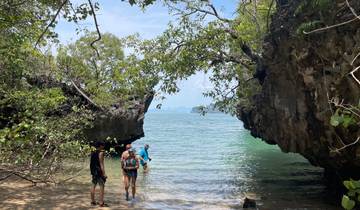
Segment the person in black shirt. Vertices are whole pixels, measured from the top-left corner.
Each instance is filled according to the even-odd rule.
[[[91,196],[91,205],[97,205],[98,203],[95,200],[95,191],[96,185],[100,185],[100,194],[99,198],[100,204],[99,202],[100,207],[109,206],[108,205],[104,203],[104,189],[107,176],[106,177],[104,162],[104,148],[105,146],[104,142],[99,141],[95,143],[96,150],[91,153],[90,168],[91,173],[92,177],[92,181],[93,185],[90,192]]]

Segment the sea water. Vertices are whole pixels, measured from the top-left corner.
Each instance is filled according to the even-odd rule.
[[[224,114],[208,114],[204,116],[192,113],[147,113],[145,119],[144,127],[145,137],[133,143],[134,148],[139,149],[146,143],[150,145],[149,154],[152,160],[149,164],[150,170],[146,173],[139,169],[137,184],[137,191],[138,197],[133,201],[129,201],[129,209],[241,209],[244,197],[248,196],[255,198],[259,209],[340,209],[327,201],[327,191],[322,178],[322,169],[310,165],[306,159],[296,154],[284,153],[275,145],[269,145],[258,139],[253,138],[238,119]],[[121,173],[119,160],[114,159],[106,161],[108,173],[113,178],[112,182],[121,182]],[[118,195],[116,199],[124,199],[124,190],[120,187],[107,183],[107,192],[112,192]]]

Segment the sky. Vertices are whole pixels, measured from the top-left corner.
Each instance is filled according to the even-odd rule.
[[[138,33],[141,38],[148,39],[154,38],[162,33],[166,28],[170,20],[175,20],[175,17],[169,14],[168,9],[159,3],[150,6],[143,11],[139,8],[135,6],[131,6],[127,3],[120,0],[99,0],[100,6],[100,10],[96,13],[101,33],[109,32],[119,37],[122,37]],[[212,100],[203,96],[202,93],[212,87],[208,79],[208,75],[204,75],[203,73],[199,73],[183,81],[179,81],[179,86],[181,91],[175,95],[167,96],[165,100],[161,102],[163,108],[190,107],[209,104]],[[72,43],[78,39],[80,35],[77,35],[75,30],[78,26],[73,23],[68,23],[64,20],[60,19],[56,29],[59,35],[60,43],[65,44]],[[238,0],[214,0],[213,3],[222,16],[230,18],[234,16]],[[82,28],[86,27],[89,30],[95,30],[92,17],[90,17],[79,25]],[[80,4],[88,2],[84,0],[77,0],[73,2]],[[154,101],[151,106],[152,109],[161,101]]]

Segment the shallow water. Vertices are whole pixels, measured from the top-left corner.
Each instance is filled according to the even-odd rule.
[[[138,149],[145,143],[150,143],[149,155],[154,159],[150,162],[150,171],[144,174],[140,169],[138,179],[138,197],[135,201],[129,202],[129,207],[135,209],[241,209],[243,199],[246,193],[257,198],[258,209],[341,209],[326,202],[327,192],[322,182],[322,169],[311,166],[304,158],[298,155],[282,153],[277,146],[272,146],[250,136],[249,132],[244,129],[241,122],[235,118],[221,114],[209,114],[203,117],[198,114],[174,113],[147,113],[145,121],[145,131],[146,137],[134,142],[133,146]],[[106,159],[106,166],[109,179],[106,186],[106,191],[119,196],[108,196],[105,198],[116,205],[117,199],[124,199],[124,192],[121,186],[121,179],[120,164],[118,159]]]

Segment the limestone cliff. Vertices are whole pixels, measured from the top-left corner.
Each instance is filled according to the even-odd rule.
[[[91,128],[85,130],[85,133],[90,143],[99,140],[106,140],[107,144],[107,147],[120,146],[134,141],[144,136],[143,126],[144,120],[144,116],[153,99],[154,93],[150,92],[142,98],[138,97],[134,97],[131,101],[123,102],[119,102],[111,106],[110,108],[102,109],[89,101],[90,100],[82,90],[74,84],[69,83],[69,84],[57,81],[50,77],[46,76],[39,76],[31,78],[27,78],[27,82],[31,85],[41,88],[60,87],[68,99],[67,102],[62,105],[59,110],[55,110],[52,114],[65,115],[71,111],[73,105],[82,105],[93,111],[94,119]]]
[[[343,100],[348,104],[359,104],[360,94],[360,85],[348,74],[354,67],[360,65],[360,58],[356,60],[353,67],[350,63],[360,51],[360,20],[356,20],[338,27],[305,35],[299,34],[298,29],[304,23],[315,20],[320,20],[324,21],[316,27],[318,28],[343,22],[355,18],[344,1],[330,1],[329,10],[322,12],[315,8],[304,8],[299,13],[299,8],[304,1],[296,0],[294,1],[278,1],[277,10],[273,16],[270,32],[265,38],[263,60],[266,76],[262,84],[261,91],[253,97],[253,104],[249,107],[238,107],[238,117],[243,121],[246,128],[250,130],[252,135],[261,138],[268,143],[277,145],[285,152],[292,152],[299,153],[309,160],[313,165],[324,167],[330,171],[345,175],[360,176],[360,143],[346,148],[338,152],[334,152],[334,148],[340,148],[355,141],[360,134],[359,124],[344,128],[340,126],[336,128],[330,125],[330,119],[336,109],[329,101],[333,99]],[[360,14],[360,1],[350,1],[353,8]]]
[[[143,124],[144,122],[144,116],[148,109],[150,105],[153,98],[153,93],[149,93],[144,99],[137,99],[133,101],[126,105],[129,108],[123,109],[124,106],[120,104],[115,105],[109,110],[105,112],[104,111],[98,112],[94,122],[94,126],[86,132],[90,139],[94,140],[99,139],[110,139],[109,144],[111,146],[115,146],[130,143],[144,136]]]

